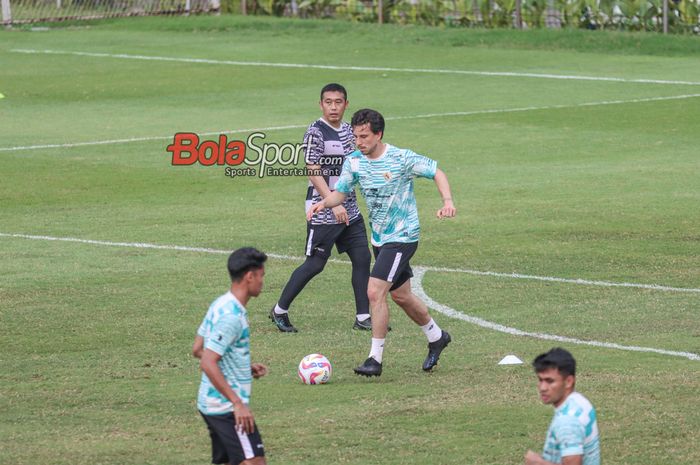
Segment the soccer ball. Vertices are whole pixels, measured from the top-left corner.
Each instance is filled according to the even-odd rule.
[[[330,379],[332,372],[332,367],[329,361],[325,356],[316,353],[305,356],[301,361],[298,368],[298,375],[301,381],[305,384],[314,385],[327,383]]]

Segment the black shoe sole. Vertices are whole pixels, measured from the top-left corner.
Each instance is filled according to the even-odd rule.
[[[381,375],[381,372],[371,373],[365,372],[355,369],[352,370],[358,375],[368,377],[377,377]]]

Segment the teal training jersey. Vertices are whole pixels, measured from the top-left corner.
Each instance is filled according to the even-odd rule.
[[[596,412],[593,406],[584,396],[577,392],[573,392],[556,410],[547,434],[542,457],[548,461],[559,464],[564,456],[583,455],[583,465],[600,465],[599,435],[596,417]]]
[[[230,291],[214,301],[209,308],[203,321],[196,333],[204,338],[204,349],[209,349],[222,356],[218,365],[230,387],[244,403],[248,404],[250,400],[252,377],[250,357],[250,336],[246,310]],[[197,403],[198,409],[203,413],[209,415],[225,414],[233,411],[233,405],[211,383],[206,374],[202,373]]]
[[[372,234],[371,243],[377,247],[392,242],[409,243],[418,241],[420,228],[413,184],[413,179],[417,177],[434,178],[437,170],[436,161],[406,149],[402,149],[386,144],[386,149],[383,155],[376,159],[370,159],[357,150],[346,157],[340,177],[335,187],[337,191],[349,195],[356,185],[360,185],[360,192],[366,200]]]

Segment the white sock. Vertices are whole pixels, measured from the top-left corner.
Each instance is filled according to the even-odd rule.
[[[274,313],[279,315],[288,313],[288,310],[280,307],[279,304],[276,304],[274,311]]]
[[[370,314],[368,313],[364,313],[360,314],[357,314],[356,317],[358,321],[363,322],[370,318]]]
[[[431,317],[431,319],[428,324],[420,327],[423,331],[427,338],[429,343],[434,342],[438,340],[442,337],[442,332],[441,328],[437,325]]]
[[[377,362],[382,363],[382,359],[385,339],[372,338],[371,349],[369,356],[370,357],[374,358]]]

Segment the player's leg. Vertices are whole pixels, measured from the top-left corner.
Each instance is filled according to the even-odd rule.
[[[388,331],[389,315],[387,296],[392,283],[374,277],[370,277],[368,283],[368,296],[373,320],[372,331],[372,338],[384,339]]]
[[[390,291],[391,298],[414,322],[420,326],[424,326],[430,322],[431,318],[427,307],[423,301],[419,299],[416,295],[412,293],[411,288],[410,279],[408,279],[397,288]]]
[[[368,295],[372,317],[372,335],[370,352],[368,357],[361,365],[354,369],[355,373],[365,376],[380,376],[382,372],[382,365],[383,353],[389,318],[389,314],[387,296],[392,283],[370,276],[368,284]]]
[[[370,271],[371,258],[368,246],[367,234],[363,218],[361,215],[347,227],[335,242],[339,253],[347,253],[352,265],[352,270],[351,281],[355,298],[356,316],[353,328],[363,330],[371,330],[370,307],[367,292],[367,288]]]
[[[227,454],[225,445],[214,427],[210,423],[208,419],[209,417],[200,412],[200,414],[204,420],[208,430],[210,437],[212,448],[212,458],[211,462],[214,464],[221,464],[230,465],[229,459]]]
[[[237,431],[235,425],[235,419],[232,412],[222,415],[203,415],[204,418],[210,430],[214,432],[218,438],[219,444],[224,447],[227,462],[233,465],[245,464],[254,465],[265,465],[264,457],[265,453],[261,436],[256,423],[252,433],[246,433]],[[215,461],[214,463],[225,463],[223,462]]]
[[[308,256],[300,266],[296,268],[285,286],[277,303],[271,312],[270,317],[281,332],[298,332],[289,319],[288,311],[293,301],[305,287],[311,279],[320,273],[324,268],[328,258],[316,255]]]
[[[371,256],[367,245],[363,247],[355,247],[348,250],[347,253],[351,261],[352,266],[351,281],[355,299],[356,319],[355,317],[354,329],[366,330],[370,330],[372,327],[370,316],[370,305],[368,295],[368,284],[370,272]]]
[[[442,330],[429,314],[428,309],[424,302],[411,291],[410,279],[408,279],[397,288],[390,291],[392,300],[403,309],[406,314],[420,327],[428,340],[428,354],[422,366],[424,371],[430,371],[438,362],[441,353],[444,349],[451,341],[451,337],[448,332]]]
[[[296,328],[290,323],[288,312],[292,303],[310,281],[324,269],[331,252],[334,243],[346,225],[308,225],[306,247],[305,251],[306,259],[293,273],[285,286],[277,303],[270,312],[270,318],[281,332],[297,332]]]
[[[381,375],[384,343],[388,329],[389,315],[387,296],[391,288],[395,286],[394,278],[404,276],[409,259],[417,248],[417,244],[390,243],[377,247],[373,247],[375,262],[371,272],[368,284],[368,294],[372,318],[372,348],[369,356],[363,364],[355,369],[356,373],[368,376],[377,376]],[[408,277],[412,276],[409,268]]]
[[[393,279],[394,283],[390,290],[393,301],[402,308],[407,315],[417,324],[418,324],[428,340],[428,354],[422,366],[423,370],[430,371],[438,362],[441,352],[452,341],[448,332],[442,330],[439,326],[430,316],[426,305],[411,290],[410,278],[414,277],[409,261],[416,252],[418,242],[396,245],[402,256],[401,260],[396,268],[396,272]]]

